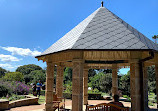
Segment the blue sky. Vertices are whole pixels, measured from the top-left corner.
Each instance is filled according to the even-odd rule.
[[[36,64],[46,68],[46,64],[41,61],[37,61],[34,57],[42,52],[50,46],[64,35],[93,12],[100,7],[100,0],[0,0],[0,67],[13,71],[19,66],[27,64]],[[158,1],[156,0],[104,0],[104,6],[121,18],[128,23],[141,32],[150,39],[152,39],[152,36],[158,34]],[[126,73],[129,69],[125,69],[120,71],[122,73]]]

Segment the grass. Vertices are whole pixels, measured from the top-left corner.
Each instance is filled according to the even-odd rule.
[[[45,102],[45,96],[41,95],[39,98],[38,103],[40,104],[44,104]],[[32,94],[28,94],[32,96],[34,95]]]

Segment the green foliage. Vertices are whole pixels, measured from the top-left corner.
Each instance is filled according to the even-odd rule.
[[[105,74],[110,73],[112,73],[112,69],[103,69],[103,71]]]
[[[0,67],[0,78],[5,75],[5,73],[8,71]]]
[[[68,93],[72,93],[72,69],[68,67],[66,67],[64,71],[64,78],[63,82],[64,80],[64,85],[65,91],[63,92]],[[65,94],[65,96],[66,96],[66,95]],[[69,96],[69,95],[68,94],[68,96]]]
[[[124,101],[129,102],[131,101],[131,98],[127,95],[123,95],[124,98],[126,98],[128,99]]]
[[[30,78],[34,78],[33,79],[34,84],[35,82],[40,80],[43,84],[44,83],[46,79],[46,74],[41,70],[35,70],[33,71],[29,74]]]
[[[9,96],[9,101],[13,101],[21,99],[24,99],[25,97],[26,96],[18,95],[13,94],[10,98]]]
[[[34,75],[28,74],[29,75],[24,75],[24,79],[26,84],[30,82],[32,82],[32,81],[34,77]]]
[[[2,96],[6,97],[8,93],[10,96],[11,92],[11,91],[7,86],[0,84],[0,97],[4,97]]]
[[[108,93],[111,93],[112,83],[112,74],[110,73],[106,74],[103,74],[103,75],[99,80],[100,91]]]
[[[112,82],[112,74],[105,74],[102,72],[101,72],[97,74],[92,77],[90,77],[90,81],[88,85],[90,87],[94,89],[97,88],[99,91],[106,92],[110,93],[111,92]]]
[[[93,92],[93,94],[98,93],[99,93],[99,90],[96,88],[95,88],[91,90],[87,90],[89,91],[87,92],[92,94]]]
[[[90,87],[94,89],[95,88],[100,89],[100,86],[99,81],[102,77],[104,74],[105,73],[99,73],[93,76],[94,77],[89,77],[90,81],[88,85]]]
[[[46,68],[43,70],[40,66],[33,64],[29,64],[27,65],[21,66],[16,69],[16,72],[20,72],[24,74],[24,79],[26,84],[30,82],[32,82],[33,79],[35,81],[34,77],[35,79],[34,75],[31,74],[32,71],[38,70],[40,70],[40,74],[41,72],[42,74],[46,72]],[[43,82],[43,77],[41,78],[42,80]],[[41,75],[38,75],[39,78]],[[39,73],[38,71],[36,73],[38,72]]]
[[[64,73],[64,83],[67,84],[67,82],[72,81],[72,69],[68,67],[66,67]]]
[[[24,79],[24,77],[22,73],[18,72],[8,72],[10,73],[6,73],[4,77],[3,75],[3,79],[9,81],[23,81]]]
[[[156,93],[156,83],[155,70],[155,66],[151,66],[150,68],[149,66],[147,72],[148,70],[147,74],[148,72],[148,90],[149,92],[153,92]]]
[[[93,69],[89,69],[88,73],[88,77],[92,77],[96,75],[96,71]]]
[[[157,44],[157,41],[158,35],[155,35],[151,38],[155,39],[155,43]]]
[[[21,83],[23,82],[19,82],[15,81],[17,82],[13,81],[6,81],[0,80],[0,96],[4,96],[14,94],[12,93],[21,95],[25,94],[28,94],[29,92],[29,87],[25,84]]]
[[[34,64],[30,64],[22,66],[21,66],[16,69],[16,72],[20,72],[25,75],[32,73],[30,72],[36,70],[41,70],[43,69],[39,66]]]
[[[72,82],[71,81],[67,81],[67,84],[64,84],[66,94],[67,93],[72,93]]]
[[[9,101],[13,101],[26,98],[26,97],[22,95],[17,95],[13,94],[7,97],[4,96],[0,99],[8,99]]]
[[[148,97],[149,102],[154,103],[156,103],[157,102],[155,93],[150,93],[149,92]]]
[[[120,78],[119,88],[122,92],[123,95],[128,95],[129,97],[130,93],[130,71],[128,71],[128,73],[124,75]]]
[[[72,99],[72,93],[64,92],[63,95],[64,98],[68,99]]]

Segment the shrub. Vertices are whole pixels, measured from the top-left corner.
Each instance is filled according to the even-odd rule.
[[[0,88],[2,92],[2,94],[0,95],[6,96],[8,93],[10,96],[11,93],[23,95],[24,94],[28,94],[29,92],[29,87],[26,85],[20,82],[16,82],[12,81],[14,82],[6,81],[0,81],[0,87],[2,88]]]
[[[1,84],[0,87],[0,97],[4,97],[2,96],[6,97],[8,93],[10,96],[11,92],[6,86],[5,86]]]
[[[129,102],[131,101],[131,98],[127,95],[123,95],[124,98],[128,98],[124,101]]]
[[[63,95],[64,98],[68,99],[72,99],[72,94],[70,93],[64,92]]]
[[[64,92],[68,93],[72,93],[72,82],[71,81],[67,81],[67,84],[64,84],[65,90]]]
[[[29,87],[26,85],[20,82],[16,82],[15,87],[14,93],[19,95],[28,94],[29,92]]]
[[[9,96],[9,101],[13,101],[26,98],[25,96],[17,95],[13,94],[10,98]]]
[[[13,93],[13,88],[12,87],[9,83],[2,80],[0,80],[0,97],[5,96],[8,94],[9,95],[11,95],[12,91]]]
[[[24,79],[24,77],[22,73],[18,72],[8,72],[10,73],[6,73],[4,77],[3,75],[3,79],[9,81],[23,81]]]

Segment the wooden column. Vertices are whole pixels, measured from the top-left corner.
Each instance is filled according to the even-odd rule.
[[[56,93],[58,97],[63,97],[63,80],[64,66],[61,64],[57,66],[57,72],[56,85]]]
[[[83,109],[83,60],[75,59],[77,60],[73,60],[73,68],[72,83],[72,111],[82,111]]]
[[[115,96],[113,95],[118,94],[118,82],[117,69],[117,64],[112,64],[112,96]]]
[[[83,103],[84,105],[88,104],[88,71],[89,69],[88,68],[84,68],[84,72],[83,75],[84,73],[83,80]]]
[[[155,69],[156,81],[156,89],[157,101],[157,109],[158,107],[158,64],[155,64]]]
[[[144,106],[145,111],[148,109],[148,76],[147,69],[148,67],[147,66],[143,64],[143,82],[144,96],[144,104],[143,102]]]
[[[140,71],[139,62],[138,60],[135,60],[131,62],[130,65],[130,87],[131,91],[130,89],[131,97],[131,111],[141,111],[141,105],[144,103],[141,103],[141,99],[140,84],[140,73],[139,75]]]
[[[54,78],[54,64],[51,62],[47,62],[47,67],[46,82],[46,88],[45,97],[46,101],[45,108],[46,111],[53,111],[52,107],[53,103],[53,92]]]

